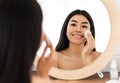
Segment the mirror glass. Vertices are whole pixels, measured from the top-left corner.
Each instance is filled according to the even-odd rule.
[[[85,10],[90,14],[93,20],[95,28],[95,47],[97,51],[103,53],[101,52],[105,52],[104,51],[107,46],[110,36],[110,31],[111,33],[110,26],[110,21],[108,13],[105,7],[101,1],[99,0],[91,0],[93,1],[87,0],[38,0],[38,1],[40,4],[42,8],[43,12],[43,27],[44,31],[47,35],[48,37],[51,41],[54,47],[56,47],[56,46],[58,42],[60,37],[60,33],[64,22],[66,18],[72,11],[77,10],[75,9]],[[38,55],[40,55],[39,53],[39,49],[38,51]]]
[[[95,29],[95,47],[97,52],[103,52],[107,46],[110,36],[110,22],[108,13],[105,7],[101,1],[99,0],[92,0],[94,1],[84,0],[54,0],[48,1],[50,0],[38,0],[42,8],[43,12],[43,27],[44,31],[47,35],[48,37],[51,41],[55,48],[59,40],[62,27],[65,21],[65,20],[69,14],[75,10],[79,9],[80,10],[84,10],[88,12],[92,18],[94,23]],[[84,67],[83,64],[82,60],[72,59],[69,58],[69,63],[66,59],[67,58],[61,57],[64,58],[57,63],[61,64],[63,65],[59,65],[59,68],[62,69],[69,70],[76,69]],[[75,61],[82,64],[73,66],[70,64],[76,64]],[[69,67],[66,67],[66,65],[67,64],[70,65]],[[36,55],[40,55],[38,49],[38,54]]]
[[[96,47],[98,51],[103,52],[100,57],[91,64],[83,68],[72,70],[64,70],[53,67],[51,69],[49,73],[50,76],[60,79],[71,80],[82,79],[90,76],[94,74],[107,65],[107,64],[111,59],[117,47],[120,40],[119,39],[120,35],[119,30],[119,23],[118,23],[120,19],[117,9],[115,6],[114,1],[108,2],[110,1],[102,0],[106,7],[106,8],[104,6],[101,2],[101,0],[91,0],[93,1],[87,0],[38,0],[42,7],[44,16],[43,24],[44,30],[55,47],[57,43],[58,42],[61,29],[65,19],[70,12],[76,9],[82,9],[88,11],[92,17],[95,25],[96,39],[95,38]],[[108,17],[108,15],[107,11],[110,13],[109,14],[109,15]],[[110,22],[109,22],[109,16],[110,17]],[[111,22],[111,29],[110,27],[110,23]],[[110,5],[112,4],[113,6]],[[114,9],[112,8],[115,7]],[[110,36],[110,41],[109,39]],[[103,30],[100,30],[101,29]],[[39,50],[38,51],[39,53]]]

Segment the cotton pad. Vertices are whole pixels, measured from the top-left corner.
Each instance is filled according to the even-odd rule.
[[[92,32],[89,31],[88,29],[86,32],[85,30],[84,36],[87,37],[87,34]]]

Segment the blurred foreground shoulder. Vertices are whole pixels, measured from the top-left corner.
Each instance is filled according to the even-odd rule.
[[[51,80],[48,78],[44,78],[37,76],[32,76],[32,83],[53,83],[52,80]]]

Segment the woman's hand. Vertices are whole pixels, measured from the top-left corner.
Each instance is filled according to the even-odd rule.
[[[86,65],[90,64],[91,63],[91,59],[92,55],[91,57],[92,53],[92,52],[95,47],[95,42],[93,37],[91,33],[92,32],[87,32],[86,37],[87,42],[83,50],[82,55],[83,64]]]
[[[45,41],[48,46],[48,47],[52,49],[53,47],[52,43],[51,42],[45,33],[43,31],[43,41]]]
[[[46,59],[45,54],[45,53],[48,48],[47,44],[42,55],[38,62],[37,68],[37,72],[38,76],[43,77],[48,77],[48,73],[54,61],[53,58],[52,53],[52,51]]]
[[[53,65],[57,59],[55,56],[56,55],[53,55],[54,50],[53,46],[51,42],[45,34],[44,32],[43,37],[43,41],[47,42],[46,43],[46,45],[42,54],[42,55],[38,61],[37,68],[37,72],[38,76],[46,78],[48,77],[48,73],[51,67],[52,65],[53,67]],[[49,53],[48,57],[45,57],[45,54],[48,48],[50,49],[50,53]]]

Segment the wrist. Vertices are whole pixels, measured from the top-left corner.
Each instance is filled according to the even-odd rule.
[[[83,66],[86,66],[90,64],[91,62],[91,57],[87,55],[88,56],[83,55],[85,56],[82,56],[82,60]]]

